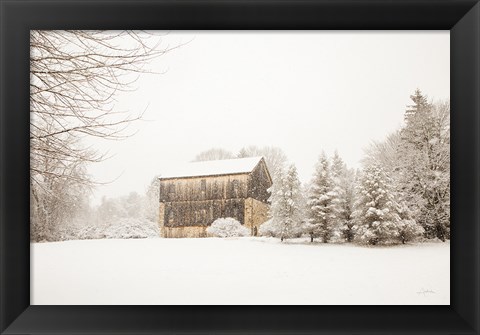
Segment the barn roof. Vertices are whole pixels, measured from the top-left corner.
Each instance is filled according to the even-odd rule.
[[[249,158],[244,158],[221,160],[196,162],[192,162],[178,168],[170,172],[162,173],[159,178],[162,179],[183,178],[204,176],[225,175],[234,174],[249,173],[253,171],[263,157],[247,157]]]

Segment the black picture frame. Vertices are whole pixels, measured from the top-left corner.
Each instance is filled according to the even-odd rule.
[[[480,4],[475,0],[269,0],[152,1],[116,0],[83,1],[73,0],[0,0],[1,46],[1,109],[0,120],[1,156],[0,295],[0,334],[46,334],[69,333],[84,334],[119,333],[123,334],[154,333],[258,333],[417,334],[479,334],[479,225],[480,51]],[[451,30],[451,130],[452,148],[451,179],[452,185],[451,306],[30,306],[29,207],[29,29],[324,29]]]

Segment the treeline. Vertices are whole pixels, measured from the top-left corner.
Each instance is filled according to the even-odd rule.
[[[115,197],[103,197],[98,206],[92,206],[88,201],[88,197],[80,198],[77,204],[63,208],[63,212],[59,210],[59,216],[50,220],[56,223],[48,226],[35,226],[36,221],[32,222],[32,242],[45,242],[71,240],[116,238],[118,239],[159,237],[160,233],[158,225],[159,206],[158,202],[159,194],[159,182],[158,177],[154,177],[144,193],[131,192],[127,195]]]
[[[450,238],[450,110],[448,102],[429,102],[418,89],[411,97],[413,104],[405,111],[405,124],[400,130],[388,136],[385,141],[372,144],[366,153],[362,170],[355,171],[347,167],[337,152],[330,159],[323,152],[317,162],[311,182],[302,186],[298,178],[295,165],[278,165],[274,171],[274,183],[271,189],[271,199],[270,220],[261,227],[260,234],[278,237],[282,240],[307,234],[311,241],[318,240],[324,242],[354,242],[371,245],[403,243],[427,239],[439,239],[444,241]]]

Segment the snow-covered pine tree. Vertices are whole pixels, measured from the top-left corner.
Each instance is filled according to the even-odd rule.
[[[407,124],[407,125],[413,121],[419,114],[419,113],[423,113],[428,111],[430,107],[427,97],[422,94],[421,90],[417,88],[414,94],[410,96],[410,98],[413,102],[415,104],[407,106],[408,107],[406,111],[405,112],[404,119]]]
[[[394,243],[398,242],[399,230],[398,226],[400,218],[397,212],[397,207],[391,187],[389,179],[380,165],[374,165],[366,168],[360,177],[357,194],[358,198],[355,204],[354,218],[355,222],[355,238],[358,242],[372,245]]]
[[[302,215],[300,223],[297,230],[297,237],[301,237],[304,235],[309,233],[311,228],[309,220],[309,214],[308,216],[309,211],[308,198],[310,186],[310,183],[304,183],[303,185],[302,183],[300,190],[301,194],[300,201],[300,207]]]
[[[281,229],[283,212],[283,207],[280,205],[283,194],[282,188],[285,172],[285,167],[283,164],[276,167],[272,172],[272,186],[267,190],[270,194],[269,200],[270,204],[269,213],[269,220],[264,224],[266,225],[264,229],[261,229],[265,235],[270,235],[274,237],[280,237],[281,233]]]
[[[273,225],[279,228],[281,241],[294,236],[298,234],[298,231],[301,224],[302,216],[301,208],[302,200],[302,196],[300,190],[300,183],[296,168],[292,163],[286,170],[280,167],[275,170],[276,182],[270,189],[271,195],[270,200],[271,204],[270,211],[271,220]]]
[[[353,215],[355,199],[356,199],[355,187],[357,180],[357,172],[353,169],[347,169],[343,181],[344,199],[343,206],[344,204],[344,209],[343,213],[344,217],[344,224],[341,228],[341,233],[345,242],[352,242],[354,238],[354,232],[353,228],[354,224]]]
[[[320,237],[324,243],[328,243],[334,232],[336,222],[335,207],[332,202],[334,194],[333,193],[333,184],[331,179],[329,163],[327,157],[323,151],[316,165],[314,175],[309,190],[309,194],[307,203],[309,219],[308,230],[312,243],[314,238]]]
[[[339,234],[343,240],[343,232],[348,229],[348,223],[351,213],[351,209],[347,201],[347,169],[345,164],[339,155],[336,149],[331,161],[331,170],[332,192],[332,205],[335,216],[334,233]]]

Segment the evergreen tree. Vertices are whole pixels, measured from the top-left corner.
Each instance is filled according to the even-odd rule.
[[[272,186],[268,190],[270,196],[268,200],[270,204],[269,211],[269,219],[266,223],[262,224],[260,229],[263,236],[269,236],[280,237],[281,235],[283,220],[284,213],[282,204],[283,196],[283,184],[285,172],[285,167],[281,165],[275,168],[272,174]]]
[[[345,164],[336,150],[332,158],[331,169],[332,193],[332,206],[335,217],[334,229],[341,233],[347,228],[347,225],[351,212],[348,207],[347,200],[347,169]]]
[[[407,110],[406,110],[404,118],[407,125],[415,119],[415,118],[418,114],[426,112],[430,108],[430,104],[428,102],[427,97],[423,96],[422,92],[417,88],[415,91],[414,95],[411,95],[410,98],[413,102],[415,104],[407,106]]]
[[[373,245],[391,243],[398,241],[399,233],[398,225],[400,218],[396,210],[397,206],[394,197],[389,179],[382,168],[378,165],[367,167],[360,178],[358,188],[358,198],[355,204],[354,218],[356,223],[354,228],[355,232],[355,237],[358,242]]]
[[[353,215],[354,209],[355,195],[355,188],[357,175],[354,169],[347,169],[345,175],[343,182],[344,198],[344,203],[343,201],[344,208],[343,212],[344,224],[340,228],[341,233],[345,242],[352,242],[354,238],[354,229],[353,231],[354,224]]]
[[[287,238],[297,235],[301,226],[302,214],[302,196],[300,190],[300,183],[296,168],[292,163],[286,170],[282,168],[276,169],[275,174],[277,182],[270,189],[271,195],[270,199],[271,205],[270,210],[270,214],[273,226],[279,227],[281,241]]]
[[[410,242],[419,240],[425,232],[424,228],[417,222],[415,218],[417,213],[411,210],[406,200],[405,194],[398,191],[398,187],[396,187],[397,191],[396,190],[395,196],[397,200],[397,212],[401,220],[398,225],[399,229],[399,238],[402,243]]]
[[[328,160],[324,152],[323,152],[318,161],[310,187],[308,201],[309,219],[308,232],[310,235],[312,243],[314,238],[320,237],[325,244],[332,238],[336,222],[335,204],[332,201],[334,197],[333,188],[333,184],[330,173],[330,169]]]

